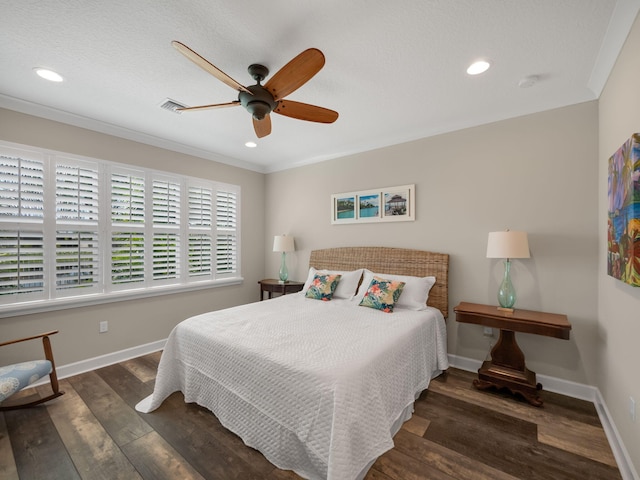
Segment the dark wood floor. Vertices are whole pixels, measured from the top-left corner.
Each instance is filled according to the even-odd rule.
[[[0,479],[38,480],[43,479],[150,479],[243,479],[288,480],[301,478],[292,473],[276,469],[258,452],[244,445],[238,437],[224,429],[211,412],[192,404],[186,405],[181,394],[175,393],[150,415],[134,411],[134,404],[151,393],[160,353],[149,355],[62,380],[61,385],[67,394],[43,407],[0,413]],[[367,480],[456,479],[621,479],[594,406],[590,403],[543,391],[544,408],[535,408],[506,394],[476,391],[471,385],[474,374],[450,368],[447,374],[433,381],[416,403],[415,413],[394,438],[396,446],[379,458],[367,476]],[[44,395],[46,386],[18,393],[22,396]]]

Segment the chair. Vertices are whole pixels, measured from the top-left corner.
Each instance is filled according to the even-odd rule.
[[[42,338],[44,352],[45,356],[45,360],[35,360],[4,366],[0,366],[0,411],[4,411],[34,406],[48,401],[63,395],[64,391],[59,391],[58,381],[49,336],[59,333],[56,331],[51,331],[39,335],[0,343],[0,347],[18,343]],[[4,404],[5,400],[12,395],[48,374],[49,375],[51,387],[53,393],[47,397],[29,402],[21,403]]]

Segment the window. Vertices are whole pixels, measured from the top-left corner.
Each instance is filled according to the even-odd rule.
[[[240,281],[239,260],[239,187],[195,178],[50,152],[32,151],[0,143],[0,314],[33,302],[54,304],[98,294],[117,298],[132,292],[151,292],[162,288],[203,286]]]
[[[95,162],[59,158],[51,167],[55,169],[55,222],[56,226],[55,237],[55,297],[72,296],[80,293],[98,293],[102,284],[99,251],[100,242],[99,235],[99,165]]]
[[[45,290],[45,281],[44,228],[43,224],[45,199],[44,190],[44,162],[39,155],[19,157],[11,155],[0,155],[0,239],[0,295],[4,297],[8,296],[28,299],[41,297]]]

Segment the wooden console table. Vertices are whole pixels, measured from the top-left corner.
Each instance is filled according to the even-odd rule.
[[[478,371],[478,379],[474,380],[473,385],[477,388],[483,390],[491,387],[506,388],[514,394],[520,394],[533,405],[540,406],[544,403],[538,394],[543,385],[536,383],[536,375],[526,367],[524,354],[520,349],[515,338],[515,332],[520,332],[548,336],[568,340],[570,335],[571,325],[568,321],[566,315],[547,313],[517,309],[512,312],[499,311],[495,306],[461,302],[454,310],[457,322],[475,324],[501,329],[498,341],[491,351],[491,360],[485,361]]]

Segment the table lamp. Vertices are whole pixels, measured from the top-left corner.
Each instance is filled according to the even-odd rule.
[[[294,244],[294,239],[292,236],[284,235],[278,235],[274,237],[273,250],[275,252],[281,252],[281,262],[279,274],[279,283],[285,283],[288,279],[288,272],[286,264],[286,253],[295,251]]]
[[[526,232],[505,230],[507,231],[490,232],[488,237],[487,252],[487,258],[504,258],[504,276],[497,295],[498,301],[501,306],[497,309],[512,312],[516,299],[516,293],[510,278],[510,259],[515,258],[529,258],[530,256],[527,234]]]

